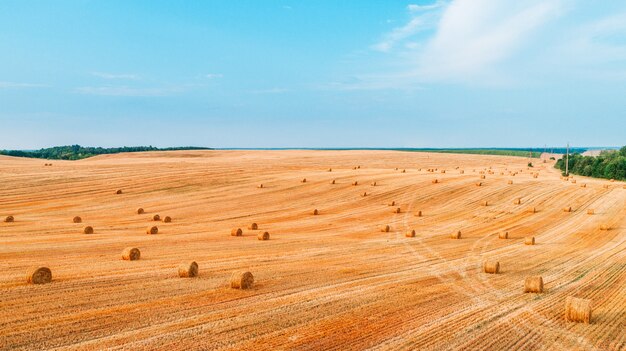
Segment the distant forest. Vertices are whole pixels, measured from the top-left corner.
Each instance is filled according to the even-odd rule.
[[[71,145],[69,146],[60,146],[29,151],[19,150],[0,150],[0,154],[9,156],[20,157],[48,159],[63,160],[77,160],[103,154],[112,154],[128,152],[163,151],[184,150],[210,150],[210,148],[194,147],[182,147],[160,148],[151,146],[121,147],[113,148],[91,147],[85,147],[78,145]]]
[[[626,145],[619,150],[603,151],[598,157],[588,156],[583,156],[580,154],[570,154],[569,159],[569,172],[574,174],[599,178],[622,180],[626,180]],[[559,159],[556,163],[555,167],[565,173],[566,165],[565,155],[563,159]]]

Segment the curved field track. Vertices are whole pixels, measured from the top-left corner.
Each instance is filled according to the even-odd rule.
[[[535,160],[535,167],[528,169],[526,158],[380,151],[184,151],[108,155],[75,162],[37,160],[0,157],[0,219],[13,214],[15,222],[0,222],[0,350],[191,350],[626,350],[626,190],[623,183],[576,177],[576,184],[562,179],[552,165]],[[567,295],[594,301],[591,325],[564,321],[564,306]],[[247,269],[254,274],[255,284],[249,291],[229,288],[231,272]],[[54,281],[41,285],[27,285],[27,273],[32,266],[50,267]],[[525,277],[543,276],[544,294],[523,294]],[[193,261],[199,264],[198,278],[178,278],[178,266]],[[483,274],[482,262],[488,259],[500,261],[501,274]],[[141,260],[127,262],[120,257],[127,246],[141,249]],[[172,223],[151,221],[153,214],[172,217]],[[256,240],[260,231],[269,231],[270,241]],[[146,227],[158,225],[158,235],[146,235]],[[243,228],[243,237],[230,236],[232,228]],[[526,236],[535,236],[535,246],[523,245]],[[449,238],[458,229],[463,233],[460,241]],[[95,234],[83,234],[83,226],[92,226]],[[508,231],[508,239],[497,238],[500,231]],[[253,221],[259,224],[258,230],[247,230]],[[73,216],[80,216],[83,223],[72,223]],[[415,229],[416,237],[404,236]],[[387,224],[390,232],[380,231]]]

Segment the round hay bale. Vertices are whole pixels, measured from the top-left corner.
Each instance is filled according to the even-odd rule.
[[[377,186],[377,182],[375,181],[371,183],[371,186]]]
[[[572,212],[572,208],[568,206],[569,207],[564,207],[563,210],[563,212]]]
[[[462,170],[458,172],[461,174],[464,174],[464,170]]]
[[[586,186],[586,183],[584,183],[579,185],[581,186],[579,187],[586,188],[587,184]]]
[[[381,227],[381,232],[388,232],[390,231],[390,227],[389,225],[385,225]]]
[[[489,204],[487,200],[483,200],[485,201],[481,201],[481,205],[484,206],[488,206]]]
[[[455,232],[454,232],[450,235],[451,239],[461,239],[461,232],[460,230]]]
[[[231,236],[241,236],[243,235],[243,231],[239,228],[233,228],[231,231]]]
[[[600,230],[604,231],[608,231],[610,228],[611,227],[607,224],[601,224],[600,226]]]
[[[415,230],[411,230],[411,231],[405,233],[405,236],[408,237],[415,237],[416,235],[416,234]]]
[[[352,181],[352,186],[357,186],[358,185],[358,181],[354,181],[353,183]]]
[[[508,239],[508,231],[503,231],[505,232],[500,232],[499,235],[499,239]]]
[[[535,207],[529,207],[527,210],[527,212],[534,213],[538,212],[537,211]]]
[[[533,177],[534,178],[538,178],[538,174],[534,174]]]
[[[9,223],[15,222],[14,221],[14,217],[11,215],[7,216],[6,216],[4,220],[4,222]]]
[[[86,234],[93,234],[94,232],[94,230],[92,226],[86,226],[85,228],[84,226],[83,233]]]
[[[572,184],[576,184],[577,181],[574,179],[572,180],[571,181]]]
[[[422,212],[423,211],[419,210],[415,213],[415,216],[420,217],[422,217]]]
[[[159,214],[155,214],[155,216],[154,214],[152,218],[153,220],[154,221],[160,221],[161,219],[160,215]]]
[[[139,207],[141,208],[137,208],[136,213],[140,215],[143,214],[145,213],[143,212],[145,212],[143,208]]]
[[[541,276],[533,276],[525,278],[524,287],[524,293],[543,293],[543,280]]]
[[[389,206],[395,206],[396,205],[395,201],[391,201],[388,205]]]
[[[148,227],[146,231],[146,234],[150,234],[153,235],[158,234],[158,227],[156,226],[150,226],[152,227]]]
[[[270,235],[269,232],[265,231],[266,232],[260,233],[257,235],[257,239],[263,241],[268,240],[270,239]]]
[[[500,266],[498,261],[484,261],[483,264],[483,269],[485,273],[492,274],[499,274],[500,272]]]
[[[368,195],[367,192],[363,192],[361,195],[362,197],[366,197]]]
[[[330,183],[330,184],[334,184],[337,182],[333,179]]]
[[[329,167],[328,172],[332,172],[332,168],[330,168]]]
[[[359,165],[358,164],[357,169],[360,169],[362,167]]]
[[[170,223],[172,220],[170,216],[166,216],[163,218],[163,222],[166,223]]]
[[[404,169],[400,172],[402,173],[406,173],[406,170]]]
[[[313,210],[313,215],[318,215],[319,213],[320,212],[316,209]]]
[[[132,247],[128,247],[123,250],[122,255],[122,259],[131,261],[138,260],[140,259],[141,253],[140,255],[140,250],[137,248]]]
[[[434,179],[433,178],[432,183],[435,184],[439,183],[439,180],[438,179]]]
[[[480,179],[486,179],[486,177],[484,174],[480,176]]]
[[[262,184],[260,184],[256,187],[260,188],[264,188],[264,185]]]
[[[535,245],[535,237],[526,237],[524,242],[526,246],[527,245]]]
[[[303,178],[301,181],[301,183],[306,183],[307,179],[306,181],[306,178]]]
[[[116,195],[117,193],[118,195],[123,193],[121,189],[119,189],[116,191]]]
[[[256,230],[258,229],[258,225],[257,223],[253,223],[249,225],[248,228],[248,229],[252,230]]]
[[[192,262],[180,265],[178,268],[178,273],[179,277],[184,278],[189,278],[196,277],[198,274],[198,268],[199,270],[198,264],[194,261],[192,261]]]
[[[73,219],[73,223],[80,223],[82,222],[82,218],[79,216],[75,216]]]
[[[603,188],[608,189],[609,187],[609,185],[608,184],[604,184],[603,187]]]
[[[587,214],[590,215],[594,215],[595,213],[594,209],[587,209]]]
[[[475,183],[475,185],[479,187],[482,186],[482,182],[479,182]]]
[[[44,284],[52,282],[52,274],[50,269],[46,267],[40,267],[29,270],[27,278],[27,282],[31,284]]]
[[[251,272],[245,271],[241,272],[237,271],[232,273],[230,283],[231,288],[236,289],[247,289],[252,288],[254,282],[254,278]]]
[[[401,213],[401,209],[402,208],[398,207],[394,209],[393,212],[394,213],[398,214]]]
[[[444,174],[447,172],[445,170],[441,170],[441,173]]]
[[[584,299],[568,296],[565,301],[565,320],[567,321],[580,322],[588,324],[591,322],[592,308],[592,301],[588,299]]]
[[[512,185],[513,183],[513,181],[512,180],[508,180],[507,184]]]
[[[516,198],[513,203],[516,205],[520,205],[521,203],[521,198]]]

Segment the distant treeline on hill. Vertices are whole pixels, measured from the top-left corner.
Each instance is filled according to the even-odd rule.
[[[9,156],[47,159],[68,160],[77,160],[103,154],[112,154],[128,152],[163,151],[184,150],[208,150],[211,148],[195,147],[182,147],[160,148],[150,146],[122,147],[113,148],[91,147],[83,147],[79,145],[73,145],[69,146],[60,146],[29,151],[17,150],[0,150],[0,154]]]
[[[619,150],[603,151],[598,157],[588,156],[583,156],[579,154],[570,154],[569,159],[569,172],[578,175],[609,179],[626,180],[626,145]],[[566,167],[565,156],[556,162],[555,167],[565,173]]]

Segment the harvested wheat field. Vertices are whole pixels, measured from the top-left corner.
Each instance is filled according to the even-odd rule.
[[[583,177],[586,187],[562,181],[549,161],[526,171],[528,159],[519,157],[378,151],[304,151],[186,151],[139,153],[99,156],[79,161],[54,161],[54,167],[42,167],[42,160],[0,157],[0,218],[13,216],[14,222],[0,222],[0,350],[126,350],[364,350],[626,350],[626,191],[621,184]],[[569,296],[591,301],[590,323],[565,320],[566,300]],[[28,283],[33,267],[49,267],[53,281],[42,284]],[[231,288],[231,276],[249,271],[254,280],[243,288]],[[154,226],[153,215],[161,213],[176,220],[159,225],[158,235],[146,235],[146,229]],[[525,280],[534,276],[542,276],[542,293],[525,293]],[[194,261],[200,268],[193,279],[180,279],[179,268]],[[484,273],[484,261],[498,261],[499,274]],[[134,261],[121,257],[126,248],[137,248],[142,253]],[[356,178],[362,184],[377,183],[364,195],[360,186],[351,186]],[[428,169],[467,170],[437,174],[437,184]],[[82,234],[85,224],[95,228],[93,235]],[[462,238],[451,241],[450,234],[462,230]],[[492,172],[476,186],[480,172]],[[242,236],[231,236],[232,228],[242,228]],[[388,207],[391,202],[402,211],[393,214]],[[525,245],[526,237],[535,237],[536,245]],[[266,231],[272,234],[269,240],[256,239]],[[498,239],[497,232],[508,232],[507,240]],[[77,213],[84,224],[71,223]],[[320,209],[320,215],[310,216],[312,209]]]

